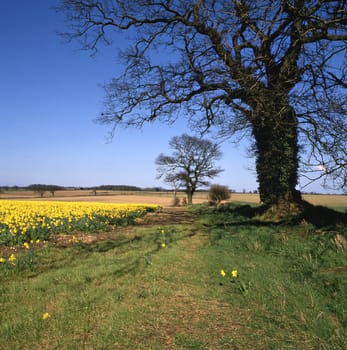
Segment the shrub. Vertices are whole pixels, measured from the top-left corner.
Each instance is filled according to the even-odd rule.
[[[180,198],[176,195],[175,195],[172,200],[172,206],[174,207],[178,207],[180,203]]]
[[[216,185],[211,185],[209,192],[209,199],[212,204],[216,205],[220,204],[221,201],[226,200],[230,198],[230,192],[227,186],[226,186],[215,184]]]

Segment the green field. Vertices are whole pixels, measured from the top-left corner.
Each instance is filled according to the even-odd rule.
[[[296,225],[267,223],[257,220],[252,207],[232,205],[218,209],[199,205],[189,209],[165,209],[161,212],[149,214],[135,225],[95,234],[90,241],[76,234],[73,244],[57,240],[40,247],[19,251],[16,262],[0,266],[0,316],[0,349],[222,349],[344,349],[347,342],[347,225],[337,221],[326,226],[315,226],[306,219]],[[237,271],[237,277],[232,277],[231,271]]]

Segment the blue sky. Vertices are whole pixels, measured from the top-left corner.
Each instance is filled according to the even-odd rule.
[[[124,184],[144,187],[163,186],[163,183],[156,179],[156,167],[154,162],[159,153],[170,153],[168,142],[171,137],[190,131],[182,121],[172,126],[156,123],[148,125],[141,130],[133,129],[119,129],[111,143],[106,142],[109,127],[98,125],[93,121],[103,108],[102,102],[104,94],[101,85],[120,72],[121,68],[116,62],[117,52],[115,48],[102,49],[99,54],[92,58],[88,52],[78,50],[77,43],[67,44],[55,33],[64,30],[64,20],[61,15],[51,10],[50,6],[56,4],[56,0],[0,0],[0,40],[1,54],[0,77],[0,147],[2,151],[0,174],[0,185],[14,185],[23,186],[35,183],[53,184],[65,186],[94,186],[106,184]],[[211,182],[226,185],[238,191],[247,190],[255,190],[257,186],[253,160],[246,157],[247,151],[247,142],[236,146],[228,142],[222,145],[223,159],[218,163],[225,171]],[[308,191],[324,191],[316,184],[304,189]]]

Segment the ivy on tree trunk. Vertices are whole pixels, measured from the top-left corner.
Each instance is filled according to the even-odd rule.
[[[301,195],[296,189],[298,181],[298,154],[297,123],[295,113],[288,107],[287,111],[278,115],[278,112],[269,110],[265,113],[258,116],[253,126],[253,132],[255,140],[256,154],[256,167],[259,186],[260,198],[263,203],[270,205],[282,203],[299,202],[301,199]]]

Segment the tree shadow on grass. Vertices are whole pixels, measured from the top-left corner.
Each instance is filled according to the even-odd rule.
[[[87,252],[94,253],[103,253],[107,252],[116,248],[121,248],[123,247],[142,240],[143,238],[140,236],[134,236],[133,238],[123,239],[109,239],[95,242],[91,244],[81,243],[80,242],[79,247],[83,250]]]
[[[152,259],[160,250],[169,249],[175,245],[175,243],[181,240],[188,239],[198,233],[198,229],[195,225],[191,225],[194,215],[188,211],[181,212],[173,211],[167,212],[159,212],[157,216],[152,217],[153,213],[144,223],[137,223],[123,227],[118,227],[111,231],[104,232],[100,232],[96,234],[82,233],[84,232],[67,235],[58,235],[47,246],[53,248],[52,255],[46,253],[40,254],[39,259],[44,261],[44,263],[35,265],[35,271],[30,272],[31,278],[50,270],[56,270],[68,266],[72,268],[91,258],[93,254],[107,255],[105,263],[113,265],[112,260],[114,260],[114,275],[121,276],[130,273],[137,274],[143,272],[146,267],[152,264]],[[163,232],[165,228],[165,247],[161,246],[164,241]],[[34,248],[40,250],[41,247],[37,246]],[[71,251],[76,249],[76,253]],[[42,248],[46,247],[42,244]],[[99,274],[98,278],[102,278]]]
[[[232,214],[234,218],[228,225],[236,226],[239,225],[253,225],[257,226],[276,225],[296,225],[304,221],[313,225],[319,228],[326,227],[331,227],[343,225],[347,225],[347,212],[343,213],[323,206],[316,206],[304,201],[302,205],[303,210],[297,213],[290,214],[279,219],[275,217],[271,218],[270,207],[263,205],[258,206],[244,205],[226,205],[216,209],[220,213],[228,213]]]
[[[150,228],[145,228],[146,232],[144,234],[136,233],[133,237],[121,238],[112,238],[101,241],[95,241],[89,244],[83,243],[79,244],[79,249],[88,254],[91,253],[106,253],[114,250],[115,258],[115,268],[113,275],[120,277],[129,274],[138,274],[143,272],[146,268],[152,264],[152,261],[155,254],[164,249],[170,249],[169,247],[182,240],[193,236],[198,232],[195,230],[188,229],[184,233],[176,236],[175,233],[171,236],[166,236],[166,240],[167,244],[163,248],[163,235],[157,227],[154,226]],[[121,259],[121,262],[117,263],[117,259]],[[130,253],[129,257],[126,256]]]
[[[302,219],[306,220],[308,222],[318,227],[332,226],[341,225],[347,225],[347,212],[343,213],[323,206],[315,206],[307,202],[305,202],[304,206],[304,210]]]

